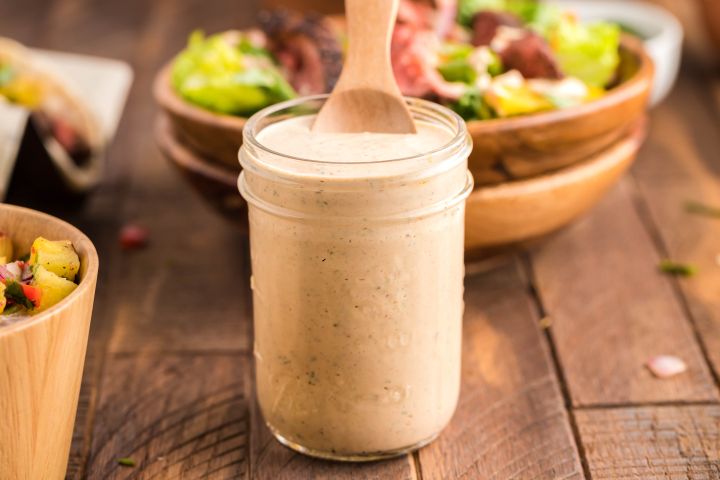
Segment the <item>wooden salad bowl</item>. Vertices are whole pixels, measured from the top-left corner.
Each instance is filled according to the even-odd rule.
[[[465,249],[470,252],[523,243],[538,239],[565,226],[594,206],[632,163],[645,137],[645,118],[635,122],[625,136],[607,148],[572,166],[536,177],[493,185],[480,186],[471,193],[466,204]]]
[[[467,200],[465,237],[466,251],[479,255],[512,245],[521,245],[525,242],[537,239],[565,226],[594,206],[632,163],[645,136],[645,126],[642,118],[634,124],[626,135],[604,150],[575,165],[530,179],[512,181],[497,185],[483,185],[476,187]],[[247,229],[247,207],[237,189],[238,172],[224,166],[215,164],[200,156],[176,137],[169,119],[162,115],[157,120],[155,133],[157,142],[165,155],[180,171],[196,192],[225,217],[243,228]]]
[[[644,114],[652,84],[653,66],[640,41],[625,35],[621,47],[621,64],[618,70],[620,83],[599,99],[578,107],[510,118],[468,122],[468,128],[475,144],[468,163],[478,185],[502,183],[509,180],[526,178],[562,168],[587,158],[609,146],[625,135],[630,127]],[[202,156],[218,164],[224,165],[236,171],[240,170],[237,154],[242,142],[242,130],[247,118],[215,113],[187,102],[176,93],[170,82],[170,63],[157,74],[154,84],[154,95],[158,104],[168,117],[178,139]]]
[[[18,479],[59,479],[65,477],[81,382],[98,271],[98,257],[92,242],[76,228],[54,217],[29,209],[2,204],[0,208],[0,230],[12,237],[16,252],[29,252],[31,243],[38,235],[54,240],[71,240],[81,260],[78,286],[66,299],[44,311],[0,328],[0,427],[0,477]]]
[[[171,123],[177,137],[199,154],[213,161],[239,172],[238,152],[242,142],[242,131],[247,119],[243,117],[216,113],[191,103],[185,100],[177,94],[170,80],[172,62],[162,68],[155,78],[153,89],[155,99]]]

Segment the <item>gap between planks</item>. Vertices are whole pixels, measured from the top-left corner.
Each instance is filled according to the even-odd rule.
[[[543,337],[549,349],[553,367],[563,399],[574,441],[579,454],[584,477],[588,480],[592,478],[586,454],[575,415],[565,373],[562,366],[552,335],[551,328],[545,328]],[[521,255],[521,261],[519,267],[528,287],[528,294],[532,300],[537,310],[539,319],[546,318],[548,314],[543,303],[539,292],[536,286],[535,276],[529,253],[526,252]]]

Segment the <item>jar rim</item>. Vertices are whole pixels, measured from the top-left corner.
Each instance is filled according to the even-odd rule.
[[[442,117],[448,121],[448,126],[454,130],[453,136],[448,142],[441,146],[428,151],[406,156],[388,159],[352,162],[353,166],[388,164],[400,163],[420,159],[424,157],[436,155],[459,148],[466,142],[467,128],[464,120],[455,112],[448,108],[431,101],[413,97],[404,97],[409,109],[413,112],[425,110],[437,117]],[[243,128],[243,143],[249,143],[252,147],[271,155],[294,161],[305,162],[316,165],[347,165],[347,162],[339,161],[321,160],[301,157],[273,150],[262,144],[256,137],[255,131],[260,122],[284,110],[289,110],[313,102],[326,101],[331,94],[319,94],[301,97],[272,105],[257,112],[250,117]]]

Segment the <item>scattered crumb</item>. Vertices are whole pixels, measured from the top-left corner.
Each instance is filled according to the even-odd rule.
[[[659,378],[669,378],[684,372],[687,370],[687,366],[683,360],[677,357],[669,355],[659,355],[651,357],[647,362],[646,365],[653,375]]]
[[[540,328],[545,330],[546,329],[550,328],[552,325],[552,319],[550,316],[546,316],[541,319],[540,318],[539,324]]]
[[[131,250],[143,248],[147,245],[149,237],[149,233],[147,229],[141,226],[134,224],[126,224],[120,231],[119,239],[121,247],[125,250]]]
[[[122,457],[124,458],[119,458],[117,461],[118,464],[125,467],[134,467],[136,464],[134,460],[128,457]]]

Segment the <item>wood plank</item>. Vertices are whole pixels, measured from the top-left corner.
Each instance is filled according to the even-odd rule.
[[[24,0],[20,8],[17,2],[6,1],[0,2],[0,30],[2,36],[12,38],[23,43],[31,43],[39,41],[42,37],[42,33],[48,24],[50,6],[54,0]]]
[[[720,478],[720,405],[706,406],[676,406],[578,410],[575,414],[579,432],[584,446],[591,475],[594,480],[610,479],[615,480],[631,479],[658,480],[707,480]]]
[[[206,2],[146,2],[130,0],[121,3],[109,1],[62,0],[53,15],[55,27],[51,33],[53,46],[83,53],[114,56],[129,61],[135,69],[135,82],[118,136],[110,151],[104,183],[76,220],[96,229],[100,242],[94,238],[105,263],[102,271],[108,278],[101,280],[86,373],[81,399],[69,477],[81,479],[91,440],[98,381],[111,327],[120,324],[113,336],[111,346],[115,351],[162,349],[247,349],[249,324],[241,319],[249,307],[235,291],[247,290],[244,284],[234,285],[231,280],[248,276],[242,266],[245,259],[241,253],[245,246],[232,228],[223,224],[193,195],[159,155],[150,134],[155,110],[150,88],[156,70],[182,47],[191,29],[202,27],[212,31],[248,24],[254,18],[255,2],[245,2],[241,5],[225,0]],[[153,237],[151,249],[138,255],[126,255],[117,247],[117,234],[122,223],[129,220],[145,221],[164,234]],[[200,322],[194,312],[206,311],[209,300],[218,303],[220,308]],[[197,257],[208,256],[199,276]],[[162,283],[171,283],[173,288],[157,293]],[[168,205],[175,205],[174,215],[166,216]],[[129,318],[132,325],[126,327],[122,320]],[[193,224],[188,227],[187,218],[193,218]]]
[[[247,387],[248,359],[242,355],[164,355],[111,355],[106,364],[96,422],[97,433],[93,439],[93,449],[88,468],[88,478],[108,479],[153,478],[205,478],[214,479],[247,478],[249,473],[248,450],[249,413]],[[136,464],[135,468],[122,467],[117,460],[122,457],[132,458]]]
[[[658,271],[659,256],[634,207],[630,182],[625,179],[585,218],[532,252],[536,285],[547,313],[552,319],[552,336],[567,383],[573,405],[580,406],[651,402],[719,400],[718,393],[693,332],[668,277]],[[659,354],[677,355],[687,363],[688,371],[671,379],[660,380],[653,377],[644,365],[650,357]]]
[[[450,425],[434,443],[419,452],[421,478],[512,479],[530,478],[543,479],[570,479],[583,478],[580,462],[545,341],[538,325],[538,314],[532,305],[527,286],[513,262],[487,273],[477,274],[466,278],[466,307],[464,330],[462,389],[457,411]]]
[[[248,350],[250,345],[250,318],[249,269],[247,262],[247,240],[238,232],[228,231],[229,226],[216,219],[204,218],[178,197],[160,199],[156,196],[145,199],[160,204],[174,198],[170,203],[182,207],[182,211],[160,215],[161,207],[149,208],[136,216],[139,222],[151,226],[152,244],[144,251],[127,253],[122,264],[115,267],[123,280],[116,283],[115,324],[109,349],[114,352],[149,351],[173,351]],[[195,224],[189,228],[183,217],[183,211]]]
[[[128,200],[122,212],[124,219],[149,226],[152,235],[150,248],[124,257],[115,274],[124,281],[118,285],[115,328],[110,345],[111,351],[161,350],[247,350],[250,344],[250,326],[246,320],[249,311],[247,249],[246,240],[235,227],[216,216],[188,187],[157,150],[151,135],[155,108],[151,95],[151,83],[158,68],[181,48],[191,29],[203,27],[213,30],[247,25],[254,18],[252,2],[246,3],[240,10],[248,16],[240,16],[227,0],[205,1],[196,0],[181,3],[168,1],[153,3],[148,26],[144,31],[145,67],[136,77],[136,91],[141,99],[134,107],[132,114],[135,127],[143,131],[125,147],[126,154],[135,159],[137,168],[131,173]]]
[[[648,224],[654,226],[667,255],[679,261],[691,263],[698,267],[700,273],[693,278],[677,280],[716,375],[720,377],[720,266],[718,257],[720,253],[720,219],[689,213],[685,207],[686,202],[693,201],[720,208],[720,163],[717,153],[720,149],[720,140],[716,134],[720,111],[711,111],[703,92],[707,84],[700,78],[683,76],[667,102],[655,111],[653,117],[654,126],[649,139],[649,143],[633,170],[646,211],[649,215]]]
[[[78,218],[96,226],[103,241],[97,244],[105,263],[102,272],[108,275],[98,291],[98,299],[108,297],[107,302],[99,301],[92,339],[97,351],[89,353],[79,411],[69,478],[81,478],[91,442],[93,427],[95,397],[110,330],[117,324],[110,346],[114,351],[164,349],[187,350],[210,349],[221,350],[246,349],[249,344],[249,323],[241,318],[249,308],[240,292],[247,290],[244,284],[234,285],[234,278],[246,278],[244,244],[232,227],[226,226],[193,195],[159,155],[150,134],[155,110],[150,88],[156,70],[182,46],[189,31],[199,25],[214,30],[223,27],[219,22],[248,22],[241,18],[243,12],[252,14],[253,4],[237,9],[227,1],[201,2],[153,2],[149,9],[146,2],[131,0],[124,2],[92,2],[81,9],[76,3],[65,0],[66,5],[54,16],[68,19],[75,31],[52,35],[66,48],[90,54],[110,55],[130,61],[135,70],[135,83],[131,92],[125,117],[110,153],[104,184]],[[125,254],[118,249],[117,236],[120,226],[128,219],[152,224],[151,233],[162,232],[151,239],[153,245],[148,251]],[[219,307],[199,321],[196,312],[206,312],[210,300]],[[196,261],[203,256],[207,257],[201,268]],[[228,15],[218,15],[221,9],[233,11]],[[176,209],[166,216],[168,204]],[[171,286],[160,292],[162,284]]]

